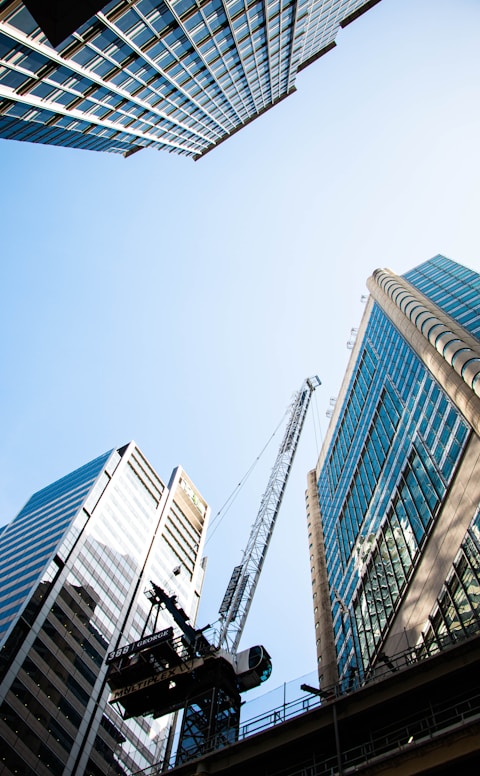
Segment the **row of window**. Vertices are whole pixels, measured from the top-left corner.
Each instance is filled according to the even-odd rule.
[[[97,106],[91,101],[84,102],[82,106],[78,104],[78,99],[70,93],[55,89],[55,84],[48,85],[48,78],[47,83],[41,82],[35,82],[31,91],[33,97],[52,100],[53,108],[56,101],[61,108],[81,110],[87,110],[87,114],[98,120],[103,118],[102,114],[107,115],[110,109]],[[131,115],[131,105],[125,113],[124,119],[113,116],[108,117],[111,122],[129,124],[131,129],[147,133],[157,126],[161,119],[157,113],[151,113],[151,125],[144,121],[133,124],[134,120]],[[16,89],[28,81],[28,75],[5,69],[0,71],[0,82],[12,89]],[[45,137],[39,137],[37,133],[27,135],[27,130],[19,127],[15,139],[22,139],[37,140],[41,142],[55,142],[55,136],[59,134],[51,131],[48,141]],[[170,112],[171,117],[192,123],[192,110],[180,116],[174,105],[169,109],[170,100],[162,104],[163,112]],[[83,125],[78,121],[69,123],[65,128],[70,131],[95,132],[94,125],[87,124]],[[133,89],[138,91],[137,86],[142,89],[142,81],[135,82],[130,79]],[[129,79],[129,70],[125,70],[120,77],[121,82]],[[32,113],[28,116],[28,120],[41,120],[41,112],[37,112],[35,119]],[[173,141],[178,136],[174,134],[163,138],[166,142],[169,138]],[[165,132],[158,128],[155,133],[164,136]],[[60,126],[61,119],[55,120],[55,126]],[[193,150],[202,151],[202,145]],[[127,84],[122,83],[122,87],[126,90]],[[197,92],[201,93],[200,85]],[[157,101],[161,102],[160,94]],[[12,115],[12,111],[8,110],[9,115]],[[190,133],[187,138],[194,136]],[[186,134],[181,131],[180,136]],[[45,116],[45,121],[50,119]],[[132,137],[127,138],[132,142]],[[81,86],[80,80],[77,85]],[[194,111],[199,113],[198,108]],[[85,84],[86,89],[90,88]],[[203,95],[208,99],[208,95]],[[189,102],[185,98],[185,103]],[[144,114],[148,113],[144,109]],[[212,123],[212,127],[217,126]],[[87,80],[83,79],[88,84]]]
[[[301,4],[294,18],[294,5],[291,1],[271,3],[267,11],[267,28],[265,23],[265,5],[258,0],[247,4],[236,2],[228,3],[229,19],[220,0],[212,0],[200,7],[192,2],[174,4],[174,13],[160,0],[156,3],[116,4],[107,6],[94,22],[90,20],[58,47],[59,53],[69,61],[91,73],[93,79],[104,79],[113,89],[117,86],[131,95],[133,103],[139,104],[136,95],[144,90],[142,100],[152,103],[155,99],[154,81],[161,81],[162,89],[174,90],[183,103],[181,113],[157,91],[162,110],[178,125],[184,123],[191,128],[186,137],[180,127],[167,133],[162,118],[155,110],[134,128],[147,137],[157,126],[158,140],[149,139],[158,147],[172,143],[175,150],[198,154],[277,99],[291,87],[288,70],[297,66],[301,50],[300,40],[322,29],[322,36],[332,40],[349,3],[345,0],[330,3],[327,15],[317,13],[322,5],[319,1]],[[0,72],[0,82],[14,89],[25,88],[32,91],[37,98],[59,103],[62,107],[78,107],[65,92],[55,90],[31,78],[29,74],[54,75],[52,71],[69,69],[49,61],[48,52],[33,51],[7,38],[0,50],[11,67]],[[88,148],[123,150],[122,142],[139,144],[132,137],[84,141],[76,133],[95,132],[94,127],[81,127],[73,124],[64,128],[64,135],[74,132],[75,140],[67,144]],[[16,9],[5,21],[40,43],[44,43],[43,37],[22,9]],[[63,144],[60,133],[50,133],[48,138],[37,131],[30,134],[20,127],[16,138]],[[84,93],[96,84],[70,71],[67,80],[77,77],[77,87]],[[87,104],[84,108],[101,120],[107,109]],[[201,144],[202,131],[207,133],[208,142]],[[307,26],[309,12],[315,21],[314,25]],[[295,33],[291,30],[295,18]],[[125,112],[131,114],[130,105]],[[267,45],[267,29],[270,49]]]
[[[67,644],[72,655],[78,647],[83,651],[97,668],[100,668],[109,645],[103,638],[101,642],[101,647],[98,639],[94,639],[94,635],[89,627],[90,621],[83,623],[76,618],[72,611],[68,616],[56,602],[51,609],[52,614],[60,624],[63,630],[63,634],[56,629],[52,622],[47,619],[43,626],[43,630],[57,647],[62,650],[67,650]],[[87,667],[85,672],[85,676],[92,680],[92,669]],[[74,662],[75,658],[74,656],[71,661]]]
[[[478,632],[480,625],[480,509],[476,515],[469,528],[458,555],[438,597],[436,606],[430,618],[429,626],[423,636],[423,640],[430,652],[442,647],[446,640],[455,640],[459,634],[468,635],[473,632]]]
[[[37,738],[35,739],[36,749],[32,749],[32,735],[29,727],[22,718],[12,708],[8,703],[3,703],[0,710],[1,719],[9,726],[16,736],[14,745],[2,740],[2,750],[0,754],[0,762],[12,773],[34,773],[38,776],[49,774],[62,774],[64,764],[45,743]],[[22,746],[25,741],[27,746]]]
[[[478,312],[480,308],[480,281],[477,274],[465,267],[458,265],[454,262],[442,256],[436,256],[429,264],[437,268],[432,270],[430,265],[428,269],[421,266],[405,274],[405,278],[422,292],[430,297],[440,308],[453,317],[475,336],[480,337],[480,316]]]
[[[35,568],[40,569],[45,566],[50,556],[54,550],[69,524],[75,516],[76,510],[63,515],[58,515],[57,521],[53,520],[51,525],[48,524],[48,514],[42,519],[40,527],[35,525],[35,529],[13,541],[7,541],[17,532],[10,532],[6,538],[5,547],[11,548],[5,555],[4,561],[0,563],[0,574],[5,585],[3,589],[7,589],[8,585],[7,580],[13,578],[21,584],[23,577]],[[43,535],[49,537],[42,542]],[[39,542],[38,547],[35,541]]]
[[[335,38],[341,22],[346,15],[352,11],[352,3],[348,0],[338,0],[335,2],[325,3],[320,0],[316,1],[311,6],[306,29],[304,48],[302,55],[302,60],[307,59],[323,48],[331,41]],[[356,4],[360,6],[365,3],[361,0]]]
[[[340,666],[354,660],[350,623],[342,620],[342,604],[350,608],[356,589],[358,615],[362,636],[361,646],[357,636],[356,651],[367,660],[374,651],[377,639],[393,609],[396,597],[434,515],[438,501],[452,477],[468,435],[468,426],[378,305],[374,305],[365,338],[375,366],[363,404],[353,400],[353,390],[362,384],[359,378],[366,365],[361,360],[357,365],[345,408],[341,421],[336,436],[320,473],[318,491],[323,526],[337,649]],[[383,519],[382,556],[389,558],[391,576],[372,566],[374,553],[379,551],[376,538]],[[380,390],[386,389],[391,410],[373,416],[375,398]],[[359,578],[368,571],[372,579],[359,589]],[[356,407],[355,424],[352,420],[352,407]],[[410,469],[405,470],[405,459],[408,455]],[[341,452],[340,433],[343,435],[343,456]],[[371,518],[367,525],[364,521],[368,514]],[[329,466],[335,455],[335,467]],[[387,590],[383,604],[384,585]]]
[[[0,136],[5,139],[25,140],[25,141],[76,148],[87,150],[104,151],[110,151],[120,153],[124,153],[132,149],[131,136],[119,137],[119,133],[115,133],[115,138],[108,138],[98,137],[95,133],[86,135],[77,130],[71,121],[67,131],[63,128],[48,127],[38,124],[19,121],[17,118],[10,118],[6,116],[0,116]],[[144,141],[139,141],[137,145],[144,145]]]
[[[32,511],[39,508],[42,505],[53,503],[58,499],[66,495],[75,493],[78,487],[83,490],[91,485],[99,474],[111,453],[110,451],[76,470],[73,472],[34,494],[25,507],[25,511]],[[17,519],[21,519],[19,514]]]
[[[386,384],[378,404],[357,465],[356,473],[351,483],[342,512],[339,519],[338,530],[339,543],[345,567],[356,542],[359,531],[368,510],[375,489],[379,481],[381,473],[390,450],[390,446],[399,422],[401,410],[398,399],[390,386]]]
[[[358,432],[359,421],[367,402],[367,398],[372,385],[375,373],[376,359],[371,349],[366,346],[360,357],[357,372],[350,389],[348,402],[342,415],[342,421],[338,428],[336,439],[328,463],[328,481],[331,488],[335,490],[351,450],[353,440]]]
[[[360,648],[360,655],[366,666],[374,653],[389,622],[402,592],[412,573],[417,556],[430,528],[437,508],[445,491],[445,487],[433,467],[425,449],[418,445],[414,449],[401,476],[400,483],[387,516],[364,574],[353,605]]]
[[[455,369],[472,388],[476,379],[480,379],[480,358],[476,357],[475,350],[465,345],[463,340],[458,337],[447,322],[443,323],[441,319],[393,278],[381,271],[376,273],[379,284],[404,313],[421,332],[430,343]],[[473,316],[477,315],[477,320],[480,327],[480,315],[468,307],[467,300],[473,299],[480,302],[480,292],[463,288],[463,306]],[[462,315],[459,311],[458,319],[462,323]],[[454,300],[456,305],[458,300]],[[450,292],[447,296],[451,296]]]

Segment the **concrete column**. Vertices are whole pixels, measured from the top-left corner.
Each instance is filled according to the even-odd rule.
[[[338,672],[328,578],[325,553],[324,538],[317,489],[316,470],[311,470],[307,476],[308,489],[306,493],[309,542],[310,546],[309,551],[312,580],[315,632],[319,678],[320,687],[328,687],[338,683]]]

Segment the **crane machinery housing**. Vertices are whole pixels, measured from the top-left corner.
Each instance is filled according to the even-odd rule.
[[[203,633],[210,627],[195,629],[173,595],[153,582],[146,594],[150,601],[151,611],[141,640],[110,652],[106,659],[109,666],[107,678],[111,691],[110,703],[120,706],[124,718],[150,715],[158,717],[183,709],[182,725],[176,756],[176,765],[197,757],[206,752],[237,741],[240,721],[241,693],[258,686],[271,675],[271,659],[264,646],[257,646],[238,652],[238,647],[258,582],[281,504],[313,391],[321,384],[318,376],[306,379],[292,401],[284,435],[240,564],[234,568],[219,610],[220,618],[219,637],[213,645]],[[166,610],[177,626],[177,631],[170,627],[157,631],[158,617],[161,610]],[[153,623],[153,633],[146,634],[147,623]]]

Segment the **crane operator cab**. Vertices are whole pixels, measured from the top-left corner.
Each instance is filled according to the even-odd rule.
[[[234,662],[234,667],[238,683],[239,691],[242,692],[255,688],[265,681],[270,677],[272,670],[272,662],[269,654],[264,646],[255,646],[248,649],[244,650],[233,656]]]

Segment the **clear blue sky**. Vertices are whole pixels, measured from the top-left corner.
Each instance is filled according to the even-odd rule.
[[[0,170],[4,194],[1,212],[1,347],[0,524],[10,520],[33,492],[108,449],[134,438],[165,480],[177,463],[182,463],[216,513],[263,446],[305,376],[318,373],[323,383],[316,397],[242,646],[264,642],[275,660],[271,687],[314,670],[315,655],[304,507],[306,472],[314,466],[331,396],[336,396],[347,361],[350,330],[360,322],[365,281],[375,267],[388,266],[400,273],[440,252],[479,270],[480,154],[480,5],[477,0],[385,0],[338,35],[337,48],[297,77],[297,92],[198,162],[148,150],[128,158],[0,140]],[[238,563],[275,455],[277,442],[208,545],[209,564],[200,624],[213,620],[233,566]],[[316,434],[311,421],[321,418]]]

